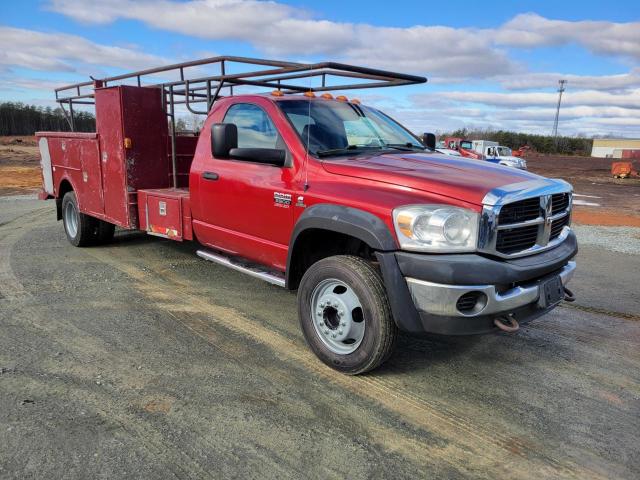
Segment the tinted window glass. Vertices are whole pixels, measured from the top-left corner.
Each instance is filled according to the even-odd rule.
[[[278,140],[278,132],[270,119],[264,110],[256,105],[248,104],[236,104],[229,108],[224,118],[224,123],[232,123],[236,125],[238,130],[238,148],[275,148]]]

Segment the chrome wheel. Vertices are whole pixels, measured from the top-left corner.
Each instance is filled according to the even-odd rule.
[[[65,226],[70,237],[75,238],[77,234],[79,221],[78,212],[74,203],[72,202],[68,202],[65,207],[64,212],[64,220]]]
[[[320,282],[314,289],[311,296],[311,310],[312,322],[316,332],[324,344],[333,352],[337,354],[347,355],[353,353],[360,345],[364,336],[365,328],[365,321],[361,302],[353,290],[345,283],[336,279],[327,279]]]

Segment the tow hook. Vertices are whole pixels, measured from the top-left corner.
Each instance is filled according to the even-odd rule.
[[[565,298],[564,296],[564,301],[570,302],[574,302],[576,299],[576,298],[573,292],[566,287],[562,287],[564,288]]]
[[[494,325],[503,331],[509,333],[513,333],[519,330],[519,325],[517,321],[513,316],[509,315],[509,316],[498,317],[494,319]]]

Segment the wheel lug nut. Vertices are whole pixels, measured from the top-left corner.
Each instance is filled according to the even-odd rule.
[[[343,334],[343,330],[341,329],[337,332],[341,335]]]
[[[342,321],[340,325],[343,327],[347,326],[346,325],[346,322]]]
[[[339,310],[339,316],[343,316],[344,315],[344,311],[343,310]]]
[[[332,334],[332,338],[336,338],[337,335],[336,334]]]

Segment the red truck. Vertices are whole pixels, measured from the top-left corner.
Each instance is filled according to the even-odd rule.
[[[74,107],[95,104],[96,133],[38,132],[43,178],[42,199],[55,199],[57,214],[72,245],[83,247],[109,242],[116,226],[178,241],[199,241],[198,256],[297,292],[299,321],[308,344],[323,363],[346,374],[366,373],[390,356],[399,331],[455,335],[517,330],[518,325],[546,313],[563,300],[574,299],[566,286],[574,272],[577,241],[570,227],[573,188],[567,183],[467,159],[431,154],[434,144],[427,145],[383,112],[342,96],[332,97],[327,91],[424,83],[426,78],[336,63],[306,64],[234,57],[217,57],[72,85],[56,90],[56,99],[66,109],[72,130]],[[180,108],[207,116],[199,135],[176,135],[175,122]],[[145,82],[177,71],[179,79],[152,84]],[[273,93],[237,93],[238,87],[273,89]],[[201,76],[204,68],[219,67],[220,74]],[[194,66],[199,77],[187,79]]]
[[[445,149],[446,148],[453,150],[457,150],[461,156],[478,160],[485,160],[485,156],[481,153],[474,150],[472,141],[463,139],[459,137],[446,137],[444,140]]]

